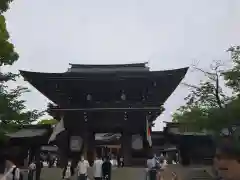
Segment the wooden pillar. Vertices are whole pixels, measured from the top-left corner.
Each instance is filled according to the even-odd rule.
[[[123,131],[122,134],[121,141],[122,141],[121,145],[122,149],[122,155],[124,159],[124,164],[127,166],[131,165],[132,155],[131,148],[132,150],[131,145],[131,134],[126,132],[127,131]]]
[[[94,153],[95,155],[95,133],[90,131],[89,133],[88,131],[88,137],[87,142],[88,140],[87,145],[87,158],[90,164],[91,165],[92,165],[95,158]]]
[[[85,159],[87,157],[88,145],[88,135],[87,130],[84,130],[82,137],[83,139],[83,145],[84,143],[83,147],[84,146],[82,155],[84,155]]]
[[[65,167],[68,161],[68,153],[64,150],[66,149],[61,149],[59,150],[58,151],[58,152],[60,156],[60,167],[63,168]]]
[[[60,166],[61,168],[65,167],[68,161],[68,159],[70,148],[69,143],[70,137],[68,131],[63,131],[65,132],[60,133],[57,138],[56,141],[56,143],[59,149],[58,148],[58,152],[60,156]]]
[[[28,154],[29,160],[28,161],[28,165],[34,161],[35,154],[36,152],[36,148],[35,150],[32,146],[31,148],[29,148]]]
[[[42,167],[41,168],[40,154],[40,148],[39,146],[36,150],[35,154],[36,166],[36,178],[34,179],[39,180],[40,180],[41,171]]]

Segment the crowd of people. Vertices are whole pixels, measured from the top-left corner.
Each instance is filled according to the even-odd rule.
[[[108,155],[103,157],[96,157],[92,165],[93,176],[95,180],[110,180],[111,178],[112,170],[115,168],[124,166],[124,157],[115,157],[111,155]],[[77,180],[89,180],[88,172],[88,168],[90,167],[89,161],[82,156],[79,161],[74,167],[74,163],[70,160],[62,170],[62,179],[67,180],[71,179],[76,173],[77,177]],[[28,180],[40,179],[41,169],[44,167],[48,167],[50,168],[58,166],[58,161],[59,161],[57,157],[53,156],[51,159],[46,157],[41,160],[43,161],[33,161],[29,163],[28,170]],[[147,174],[146,178],[149,180],[155,180],[153,176],[157,177],[159,174],[159,170],[164,168],[168,164],[166,155],[161,154],[159,157],[155,155],[147,160],[146,164],[147,164]],[[14,162],[15,160],[10,157],[7,157],[6,164],[6,169],[8,169],[8,173],[4,173],[6,178],[0,180],[21,180],[22,176],[19,169]]]
[[[97,180],[110,180],[111,178],[111,174],[112,168],[118,166],[118,165],[113,163],[115,162],[111,160],[109,156],[107,156],[103,158],[104,159],[97,157],[95,159],[92,167],[94,179]],[[67,166],[63,169],[62,178],[62,179],[69,180],[76,172],[77,176],[77,180],[88,180],[88,169],[90,166],[88,160],[85,159],[84,156],[81,156],[81,158],[79,162],[78,161],[77,166],[78,167],[74,168],[71,161],[68,161],[68,162]]]
[[[216,177],[222,180],[240,180],[240,146],[237,140],[227,140],[229,141],[224,141],[217,146],[217,150],[215,156],[213,166],[216,173]],[[167,157],[162,154],[159,156],[153,155],[148,157],[146,164],[146,180],[158,180],[162,179],[161,174],[162,170],[166,168],[168,164],[178,162],[170,162]],[[92,168],[93,174],[95,180],[110,180],[112,176],[112,171],[113,167],[118,165],[113,163],[113,159],[111,160],[109,156],[105,156],[103,160],[97,157],[94,161]],[[68,180],[69,179],[76,174],[77,176],[77,180],[88,180],[88,169],[90,166],[88,162],[83,155],[75,168],[70,160],[65,167],[62,172],[62,179]],[[23,177],[21,173],[20,169],[16,163],[17,163],[16,159],[10,154],[4,156],[5,162],[5,172],[1,175],[0,173],[0,180],[23,180]],[[29,172],[28,176],[29,180],[35,179],[37,180],[40,178],[32,178],[35,177],[40,177],[41,171],[36,171],[37,169],[41,169],[42,165],[34,161],[29,164]]]

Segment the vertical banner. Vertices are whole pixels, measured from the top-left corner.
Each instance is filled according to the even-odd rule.
[[[148,141],[150,148],[152,145],[151,132],[151,128],[148,121],[148,117],[146,117],[146,133],[147,141]]]

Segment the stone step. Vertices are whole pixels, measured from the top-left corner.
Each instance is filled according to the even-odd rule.
[[[112,180],[145,180],[146,178],[145,168],[137,168],[125,167],[123,168],[119,168],[113,169],[112,174]],[[41,175],[41,180],[54,180],[61,179],[62,170],[59,168],[43,168]],[[93,178],[92,173],[92,167],[91,169],[90,167],[88,172],[90,180],[94,179]],[[76,180],[76,174],[73,178],[72,176],[72,180]]]
[[[189,180],[212,180],[214,179],[209,173],[204,170],[192,170],[194,171],[190,172],[189,176]]]
[[[179,179],[184,180],[211,180],[215,179],[207,170],[208,167],[203,166],[201,167],[185,167],[178,165],[171,165],[173,166],[168,166],[169,170],[175,173]]]

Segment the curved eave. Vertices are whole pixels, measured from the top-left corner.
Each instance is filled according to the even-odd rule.
[[[188,67],[183,68],[177,69],[176,69],[160,71],[156,71],[136,72],[115,72],[87,73],[76,72],[56,73],[46,73],[38,72],[26,71],[20,70],[20,74],[28,81],[31,79],[38,78],[54,78],[58,79],[59,78],[63,79],[74,78],[72,79],[79,78],[101,78],[110,77],[115,78],[113,77],[124,78],[138,78],[147,77],[145,78],[151,77],[170,76],[175,76],[179,78],[184,78],[185,74],[187,73]]]
[[[137,85],[135,79],[145,79],[150,81],[155,80],[165,81],[164,85],[160,83],[157,89],[156,93],[161,96],[164,96],[161,101],[165,101],[163,102],[159,102],[159,106],[163,104],[176,88],[185,76],[187,72],[188,68],[182,68],[178,69],[168,70],[162,71],[158,71],[136,72],[119,72],[97,73],[45,73],[25,71],[19,71],[24,78],[26,80],[39,91],[49,99],[57,104],[56,100],[58,95],[54,91],[54,90],[44,84],[49,80],[51,80],[51,83],[65,83],[69,80],[72,81],[79,80],[83,80],[84,82],[88,82],[88,80],[111,80],[115,81],[120,80],[127,80],[133,86]],[[80,82],[76,84],[80,87],[83,86]],[[165,90],[166,92],[162,92]],[[66,86],[65,84],[62,85]],[[163,95],[161,94],[166,93]]]

